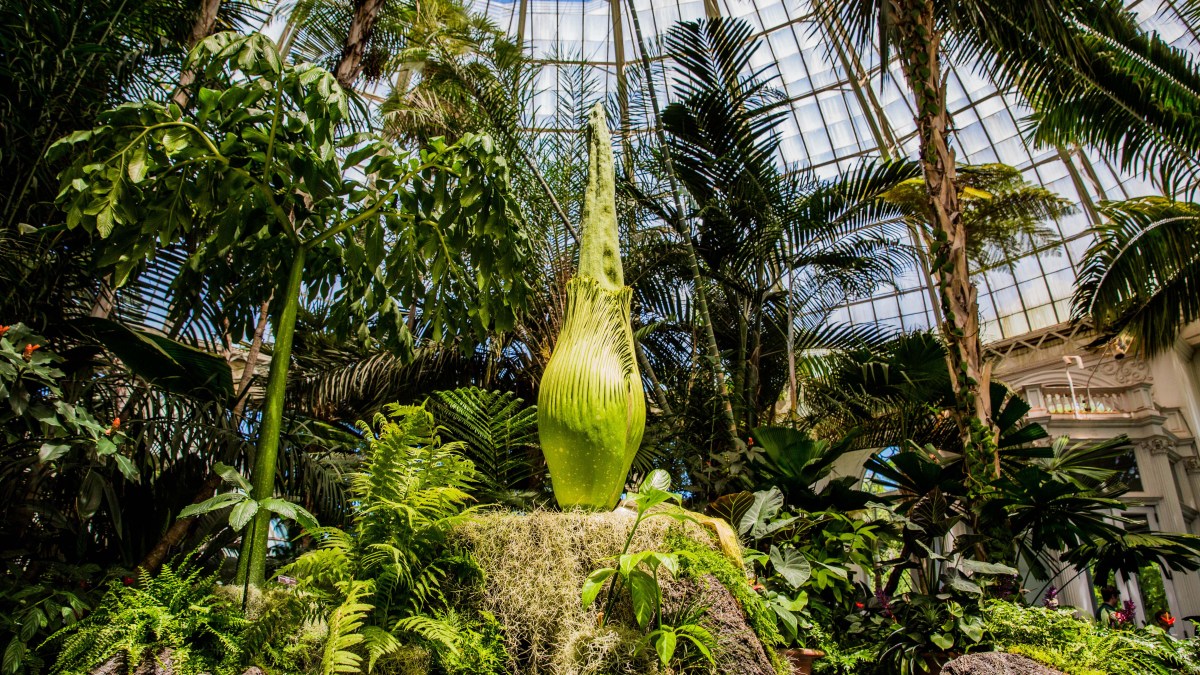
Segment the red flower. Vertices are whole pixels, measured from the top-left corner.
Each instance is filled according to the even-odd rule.
[[[855,602],[855,607],[860,610],[865,608],[865,604],[862,602]]]
[[[109,436],[115,431],[119,429],[121,422],[120,418],[118,417],[113,419],[113,421],[108,429],[105,430],[104,435]]]
[[[11,326],[7,325],[0,325],[0,338],[10,330]]]
[[[123,576],[122,579],[122,583],[126,586],[132,586],[135,581],[133,577],[129,576]]]
[[[23,357],[26,362],[31,361],[32,353],[41,347],[38,345],[31,343],[24,348]]]
[[[765,586],[761,584],[755,583],[752,587],[753,590],[757,592],[761,592],[761,591],[765,590]]]

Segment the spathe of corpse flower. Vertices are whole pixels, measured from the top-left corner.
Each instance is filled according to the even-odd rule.
[[[605,113],[599,103],[590,111],[588,127],[589,173],[584,202],[578,272],[567,285],[567,307],[563,327],[542,379],[538,400],[538,424],[541,445],[547,460],[556,499],[563,509],[576,507],[591,510],[611,509],[618,499],[643,435],[646,417],[643,387],[636,361],[630,318],[631,289],[624,284],[616,217],[613,154]]]

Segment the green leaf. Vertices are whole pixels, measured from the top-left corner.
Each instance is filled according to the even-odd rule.
[[[142,182],[147,174],[147,151],[145,145],[140,144],[130,150],[130,154],[127,165],[127,171],[130,181],[135,184]]]
[[[250,521],[255,515],[259,508],[259,504],[252,499],[247,498],[242,500],[233,509],[230,514],[229,521],[230,527],[235,531],[241,531]]]
[[[234,468],[221,462],[218,462],[213,465],[213,471],[222,478],[223,481],[248,493],[252,490],[251,483]]]
[[[938,633],[933,633],[929,636],[931,641],[942,650],[948,650],[954,646],[954,640],[952,636],[948,634]]]
[[[772,603],[771,607],[774,612],[786,638],[790,641],[794,640],[797,636],[798,628],[798,619],[792,611],[783,605],[776,603]]]
[[[983,621],[978,617],[963,617],[958,620],[958,627],[972,642],[977,643],[983,639],[984,629]]]
[[[811,565],[803,554],[789,545],[782,549],[773,544],[770,549],[770,559],[775,573],[782,577],[792,589],[797,589],[811,577]]]
[[[785,499],[778,488],[773,487],[769,490],[754,493],[754,501],[746,511],[738,525],[739,534],[747,535],[752,539],[759,539],[764,535],[771,519],[775,517],[782,508]]]
[[[677,637],[673,628],[665,627],[658,632],[658,636],[655,641],[655,649],[661,663],[664,667],[668,665],[674,654],[677,643]]]
[[[593,604],[601,591],[605,583],[616,571],[614,568],[604,568],[593,571],[589,574],[582,587],[582,604],[585,610]]]
[[[121,473],[127,480],[134,481],[139,477],[139,473],[136,467],[129,458],[121,454],[115,454],[114,457],[118,468]]]
[[[42,445],[38,454],[40,462],[45,463],[54,461],[66,454],[71,448],[69,444],[47,442]]]
[[[260,507],[287,519],[294,520],[307,530],[315,530],[319,528],[316,518],[309,512],[302,507],[292,502],[277,498],[268,498],[260,501]]]
[[[654,618],[659,600],[659,587],[654,578],[642,570],[635,569],[629,575],[628,579],[632,603],[636,620],[639,626],[645,629]]]
[[[247,495],[240,493],[222,493],[199,503],[190,505],[181,510],[178,518],[189,518],[225,508],[231,505],[236,504],[249,499]]]
[[[669,492],[671,485],[671,478],[670,473],[663,469],[659,468],[653,470],[647,474],[639,487],[639,492],[649,488],[653,488],[665,492]]]
[[[224,358],[184,344],[166,337],[134,329],[116,321],[94,317],[81,317],[68,322],[69,328],[79,336],[99,343],[118,357],[130,370],[147,381],[174,392],[220,402],[226,402],[233,397],[233,381],[229,364]]]

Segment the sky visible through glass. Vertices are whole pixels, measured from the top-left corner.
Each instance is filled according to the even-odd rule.
[[[1086,230],[1094,221],[1095,203],[1154,193],[1150,183],[1124,174],[1092,152],[1075,148],[1036,149],[1021,136],[1021,121],[1029,112],[1015,96],[1002,94],[965,64],[951,63],[948,68],[949,103],[956,129],[958,161],[974,164],[1001,162],[1018,168],[1028,181],[1045,187],[1081,205],[1077,213],[1050,224],[1059,237],[1056,243],[977,277],[985,343],[1013,337],[1068,321],[1076,266],[1090,242]],[[825,177],[851,167],[863,156],[916,156],[916,132],[901,73],[893,64],[889,77],[881,77],[877,55],[851,51],[835,27],[820,25],[812,13],[813,0],[709,0],[709,11],[747,20],[762,40],[753,65],[764,68],[790,102],[791,113],[781,126],[781,164],[807,167]],[[536,128],[553,128],[558,93],[581,61],[604,95],[615,91],[619,53],[614,38],[613,8],[618,7],[625,63],[640,58],[630,13],[636,10],[646,41],[651,43],[677,21],[703,18],[707,11],[703,0],[471,0],[472,8],[489,16],[500,28],[525,39],[533,58],[543,63],[536,95],[529,111],[529,123]],[[934,319],[924,273],[914,270],[880,293],[848,304],[834,313],[833,321],[879,324],[907,331],[931,327]],[[1180,47],[1194,52],[1200,41],[1179,22],[1171,0],[1129,3],[1146,26]]]

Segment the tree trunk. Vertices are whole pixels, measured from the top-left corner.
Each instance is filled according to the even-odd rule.
[[[744,454],[748,446],[739,437],[732,404],[725,376],[724,369],[712,322],[694,243],[683,222],[683,204],[661,121],[661,115],[657,94],[653,86],[653,75],[637,11],[630,12],[638,44],[645,81],[655,118],[655,133],[663,150],[676,208],[677,222],[672,224],[683,239],[693,282],[697,311],[703,324],[706,351],[711,363],[714,381],[721,404],[721,415],[729,446],[735,453]]]
[[[916,101],[916,120],[920,141],[920,157],[933,219],[932,271],[938,286],[944,318],[942,330],[946,345],[950,379],[956,398],[954,413],[971,475],[977,479],[983,476],[983,467],[996,461],[996,439],[984,398],[987,384],[980,339],[976,290],[970,278],[966,252],[966,234],[959,204],[954,153],[949,144],[950,117],[946,107],[946,92],[939,61],[941,36],[936,30],[933,0],[889,0],[899,33],[902,68]]]
[[[273,496],[276,467],[286,390],[286,383],[299,304],[306,249],[299,246],[294,256],[279,316],[274,323],[275,339],[268,379],[257,448],[251,479],[252,486],[251,497],[257,501]],[[238,582],[261,586],[265,580],[267,546],[270,530],[271,513],[259,509],[244,534],[238,573]]]
[[[222,0],[200,0],[200,6],[188,40],[189,53],[201,41],[213,33]],[[190,99],[189,88],[196,78],[196,72],[192,69],[186,68],[180,73],[179,85],[172,99],[181,109],[186,108]]]
[[[366,45],[370,38],[379,15],[386,0],[357,0],[341,56],[334,70],[334,75],[343,89],[350,90],[361,72]]]

